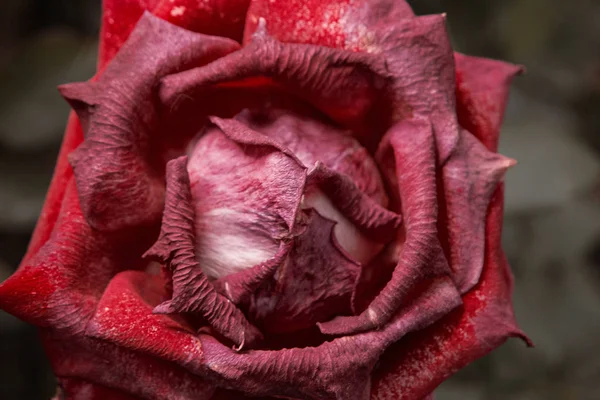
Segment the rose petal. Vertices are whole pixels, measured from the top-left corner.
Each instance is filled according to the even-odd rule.
[[[356,186],[353,181],[346,176],[337,172],[318,162],[308,175],[307,185],[314,185],[320,188],[331,200],[334,206],[360,230],[370,238],[385,243],[391,241],[401,223],[401,216],[384,208],[374,201]]]
[[[461,129],[459,133],[459,142],[442,169],[440,196],[444,198],[440,203],[441,210],[438,222],[438,228],[445,240],[443,242],[450,260],[455,282],[461,293],[465,293],[473,287],[479,280],[484,264],[485,229],[485,218],[492,195],[502,178],[506,170],[517,162],[486,149],[479,141],[468,132]],[[464,239],[469,236],[469,240]]]
[[[384,158],[391,154],[395,161],[396,172],[402,203],[402,214],[404,219],[405,239],[397,256],[398,261],[391,279],[364,312],[357,316],[339,317],[319,325],[323,333],[333,335],[346,335],[379,328],[388,322],[415,289],[424,281],[435,277],[448,275],[450,271],[437,236],[437,218],[435,164],[435,145],[430,123],[425,120],[411,120],[398,123],[387,133],[380,151],[379,157]]]
[[[492,198],[486,222],[485,267],[479,284],[463,297],[464,307],[457,310],[433,326],[391,347],[382,359],[380,369],[374,376],[371,400],[414,399],[426,395],[456,371],[500,345],[509,337],[514,336],[519,337],[531,345],[530,341],[517,326],[513,314],[511,302],[512,290],[512,275],[500,246],[502,219],[503,190],[501,185],[496,190]]]
[[[476,57],[468,56],[455,52],[457,109],[458,119],[461,125],[473,134],[491,151],[497,151],[500,128],[507,102],[510,84],[513,78],[524,71],[523,67],[510,64],[499,61]]]
[[[102,23],[100,35],[100,45],[98,61],[98,71],[103,70],[105,66],[117,53],[121,47],[126,41],[138,21],[145,11],[151,10],[158,4],[160,0],[103,0],[102,5]]]
[[[147,244],[142,240],[122,246],[119,239],[112,240],[91,229],[85,220],[80,209],[74,180],[72,179],[66,191],[57,223],[50,237],[37,253],[21,265],[17,272],[0,285],[0,304],[1,308],[33,324],[45,327],[49,326],[72,333],[83,331],[95,308],[96,304],[104,289],[114,274],[126,269],[134,269],[144,267],[139,258]]]
[[[246,13],[250,0],[205,0],[201,1],[195,0],[159,0],[159,4],[154,8],[153,13],[160,18],[190,30],[211,35],[228,37],[237,41],[241,41]]]
[[[223,276],[214,283],[217,290],[228,298],[233,303],[237,305],[243,305],[247,308],[250,297],[253,294],[266,282],[273,277],[277,270],[284,262],[288,255],[293,243],[290,241],[282,241],[276,254],[262,263],[255,266],[238,272]]]
[[[290,151],[266,136],[252,130],[235,120],[225,120],[214,117],[210,119],[217,127],[209,130],[200,138],[194,148],[188,167],[196,216],[196,243],[198,260],[207,276],[216,278],[257,265],[274,256],[281,242],[292,239],[297,214],[305,184],[306,175],[305,168]]]
[[[396,21],[414,16],[410,7],[404,0],[291,0],[283,1],[253,0],[248,11],[244,38],[246,42],[256,30],[260,18],[266,19],[269,29],[274,37],[283,42],[312,44],[330,47],[350,49],[356,48],[358,43],[365,39],[366,24],[374,19],[378,21],[385,19]],[[349,17],[357,11],[361,13],[350,21]]]
[[[385,97],[387,73],[382,59],[367,54],[350,52],[309,45],[282,44],[269,37],[264,26],[261,30],[254,34],[252,42],[238,51],[221,58],[205,66],[170,75],[161,80],[160,97],[166,109],[176,109],[184,104],[187,98],[203,98],[208,90],[218,84],[223,85],[241,84],[245,81],[265,76],[284,88],[289,92],[311,103],[328,116],[345,126],[351,127],[360,140],[376,141],[378,132],[382,132],[388,121],[387,97]]]
[[[243,353],[236,353],[206,334],[201,336],[207,368],[206,374],[211,375],[225,387],[234,388],[250,395],[277,396],[316,400],[338,400],[347,399],[368,400],[370,392],[370,373],[383,350],[409,332],[422,329],[437,320],[461,303],[450,277],[436,277],[423,283],[397,314],[392,318],[391,322],[380,330],[339,338],[324,343],[317,347],[283,349],[277,351],[253,350]]]
[[[159,400],[177,400],[191,398],[210,398],[215,388],[204,380],[193,375],[184,368],[172,363],[127,350],[122,346],[95,339],[91,339],[80,336],[67,337],[53,332],[42,332],[42,340],[54,371],[59,381],[74,378],[129,394],[137,398]]]
[[[393,236],[400,221],[399,216],[387,211],[388,198],[378,169],[370,154],[352,136],[350,131],[340,129],[331,123],[324,120],[321,115],[313,110],[300,110],[299,106],[282,109],[266,106],[263,109],[243,112],[236,117],[255,129],[277,141],[293,152],[306,167],[312,169],[308,177],[312,181],[305,190],[302,204],[303,208],[314,208],[323,216],[337,222],[334,229],[337,241],[352,258],[362,263],[368,263]]]
[[[262,338],[261,334],[228,299],[218,293],[206,277],[195,257],[194,212],[186,167],[187,156],[169,162],[167,166],[167,195],[160,237],[151,249],[147,251],[145,257],[165,263],[172,272],[172,280],[173,290],[172,299],[162,303],[155,308],[154,312],[167,314],[188,312],[200,314],[213,329],[240,348],[245,345],[250,346]]]
[[[340,249],[333,235],[334,222],[323,217],[313,210],[306,210],[306,230],[294,239],[294,244],[287,257],[277,273],[276,282],[270,287],[266,287],[254,296],[250,311],[256,320],[260,321],[266,331],[272,333],[284,333],[308,328],[321,321],[325,321],[337,315],[349,314],[351,310],[350,299],[360,272],[360,265],[346,256]]]
[[[163,75],[210,61],[236,49],[238,45],[230,40],[202,35],[183,30],[146,13],[139,22],[136,28],[123,48],[97,81],[63,86],[61,92],[71,103],[87,126],[85,142],[70,155],[75,172],[82,208],[90,224],[96,229],[113,231],[133,227],[148,226],[158,221],[162,210],[164,184],[163,180],[165,151],[174,149],[167,148],[166,135],[160,131],[161,121],[158,116],[153,96],[156,85]],[[185,51],[191,47],[194,51]]]
[[[356,187],[380,206],[386,207],[388,203],[386,191],[377,166],[372,157],[360,143],[352,137],[352,131],[340,128],[325,119],[323,115],[307,107],[301,110],[301,104],[295,104],[294,109],[290,104],[283,108],[279,104],[275,107],[272,103],[252,111],[245,110],[235,117],[252,128],[280,143],[292,152],[303,164],[306,168],[311,169],[319,162],[323,164],[331,170],[349,177]]]

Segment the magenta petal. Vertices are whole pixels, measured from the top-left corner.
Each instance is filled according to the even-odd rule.
[[[124,46],[97,81],[62,86],[61,91],[77,112],[84,124],[86,138],[83,144],[70,155],[76,178],[82,209],[89,223],[96,229],[113,231],[129,227],[147,226],[159,221],[164,198],[164,158],[168,149],[154,97],[157,85],[162,76],[195,66],[204,64],[237,49],[239,44],[227,39],[207,36],[187,31],[145,13]]]
[[[336,315],[347,314],[351,312],[350,300],[360,272],[360,265],[347,257],[340,249],[335,240],[333,229],[335,222],[324,218],[313,210],[307,210],[307,222],[306,230],[296,237],[292,248],[276,275],[276,283],[260,291],[254,297],[251,312],[263,325],[265,330],[272,333],[284,333],[311,327],[317,322],[325,321]]]
[[[437,235],[437,205],[436,192],[435,145],[430,123],[425,120],[411,120],[398,123],[386,134],[381,150],[380,158],[391,155],[395,161],[396,174],[402,201],[402,213],[404,220],[405,240],[397,257],[398,261],[390,281],[370,304],[367,309],[357,316],[336,318],[319,326],[324,334],[339,335],[350,334],[378,328],[386,324],[410,297],[415,289],[425,281],[435,277],[448,275],[450,271]]]
[[[160,237],[153,247],[145,255],[166,264],[172,272],[173,295],[171,299],[157,306],[153,312],[169,314],[187,312],[200,314],[215,331],[234,342],[240,348],[245,345],[250,346],[262,338],[261,334],[229,300],[217,292],[212,284],[203,273],[195,255],[194,212],[189,185],[189,180],[186,169],[187,157],[181,157],[167,164],[167,195]]]

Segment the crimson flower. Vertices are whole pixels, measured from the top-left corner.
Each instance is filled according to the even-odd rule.
[[[415,17],[405,1],[381,0],[105,0],[98,74],[88,82],[63,85],[59,89],[73,109],[46,203],[26,256],[17,272],[0,286],[0,307],[37,326],[60,385],[56,399],[242,399],[248,396],[297,399],[422,399],[453,372],[501,344],[509,335],[527,339],[514,322],[511,304],[512,277],[500,246],[504,172],[515,162],[496,153],[500,125],[510,82],[520,67],[452,52],[442,15]]]

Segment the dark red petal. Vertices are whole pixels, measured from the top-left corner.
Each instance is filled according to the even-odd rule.
[[[351,334],[381,327],[390,319],[411,296],[416,287],[433,277],[447,275],[450,271],[437,236],[437,209],[435,163],[435,145],[430,123],[425,120],[409,120],[397,124],[386,134],[379,158],[394,157],[397,178],[402,204],[402,214],[404,219],[405,239],[401,246],[397,257],[398,261],[390,281],[371,303],[367,309],[358,316],[340,317],[328,322],[320,324],[321,331],[326,334],[337,335]]]
[[[492,199],[486,221],[486,233],[484,269],[479,284],[463,297],[464,307],[455,311],[433,326],[391,347],[382,358],[381,368],[374,376],[372,395],[371,400],[392,400],[402,399],[411,400],[428,394],[444,380],[464,366],[492,350],[504,342],[510,336],[520,337],[531,345],[529,340],[516,325],[513,314],[511,302],[512,290],[512,275],[500,246],[501,238],[503,191],[502,186],[496,189]]]
[[[358,47],[357,43],[368,41],[369,29],[369,22],[378,21],[385,19],[396,21],[414,16],[410,7],[404,0],[290,0],[284,1],[252,0],[248,12],[244,37],[247,42],[251,35],[256,31],[259,19],[264,18],[274,37],[283,42],[312,44],[331,47],[351,49]]]
[[[440,203],[443,207],[438,224],[439,230],[446,239],[445,244],[449,256],[455,282],[461,293],[465,293],[473,287],[479,280],[484,264],[485,229],[485,218],[492,195],[502,178],[506,170],[517,162],[486,149],[477,139],[462,128],[459,132],[459,140],[455,149],[442,169],[441,174],[442,187],[439,194],[444,198]]]
[[[327,115],[345,126],[350,127],[359,136],[359,140],[368,139],[372,141],[377,132],[382,131],[387,122],[386,104],[383,97],[386,87],[387,72],[382,59],[368,54],[348,52],[310,45],[282,44],[270,38],[264,27],[253,36],[253,41],[239,51],[233,53],[205,66],[189,70],[163,78],[160,90],[160,98],[167,109],[175,109],[185,103],[185,99],[202,98],[213,85],[232,83],[259,77],[267,77],[281,85],[288,91],[311,103]]]
[[[60,90],[71,103],[87,126],[85,142],[70,157],[75,171],[82,208],[90,224],[96,229],[113,231],[125,228],[151,225],[159,220],[164,196],[164,155],[168,148],[154,99],[155,88],[161,77],[166,74],[206,63],[238,48],[237,44],[230,40],[207,36],[183,30],[146,13],[141,19],[126,44],[97,81],[63,86]]]
[[[350,178],[337,172],[318,162],[308,175],[307,185],[314,185],[320,188],[331,200],[334,206],[360,230],[371,239],[386,243],[394,237],[401,222],[401,216],[383,207],[360,190]]]
[[[271,285],[264,288],[254,296],[251,311],[256,320],[260,321],[266,331],[273,333],[282,333],[295,331],[311,327],[318,322],[325,321],[337,315],[349,314],[351,310],[350,300],[360,272],[360,265],[349,258],[340,249],[333,234],[335,222],[322,217],[313,210],[306,210],[306,230],[294,239],[294,245],[276,275],[276,281]]]
[[[196,259],[194,226],[195,218],[187,171],[186,172],[187,157],[182,157],[169,162],[167,166],[167,193],[160,237],[153,247],[146,253],[146,257],[165,263],[172,272],[173,298],[155,307],[154,312],[167,314],[188,312],[200,314],[216,332],[232,341],[240,348],[245,345],[250,346],[262,338],[261,333],[247,321],[244,315],[225,297],[218,293],[202,271],[201,267]]]
[[[460,124],[474,135],[491,151],[497,151],[500,129],[508,97],[510,83],[515,76],[523,72],[523,67],[510,64],[499,61],[463,55],[455,52],[456,76],[457,113]]]
[[[237,41],[241,41],[243,32],[246,13],[250,0],[157,0],[158,6],[153,10],[153,14],[161,18],[184,28],[194,31],[211,35],[228,37]]]
[[[272,396],[286,396],[294,398],[316,400],[343,400],[347,399],[368,400],[370,392],[370,373],[385,348],[411,331],[423,329],[446,314],[460,303],[460,299],[449,277],[439,277],[423,282],[418,291],[403,306],[387,325],[380,330],[335,339],[315,347],[283,349],[278,351],[260,350],[253,350],[243,353],[236,353],[209,336],[201,336],[208,375],[212,375],[225,387],[234,388],[251,395]]]

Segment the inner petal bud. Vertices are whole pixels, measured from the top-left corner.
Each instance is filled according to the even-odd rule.
[[[294,159],[272,146],[251,144],[239,142],[218,128],[212,128],[196,142],[190,157],[188,168],[195,211],[196,244],[198,261],[207,276],[214,279],[251,267],[268,259],[277,253],[280,240],[290,236],[305,181],[305,169]]]
[[[346,131],[339,129],[319,120],[317,116],[283,110],[270,109],[269,111],[252,112],[246,111],[237,117],[250,126],[290,149],[308,169],[313,168],[318,161],[337,172],[348,176],[359,189],[382,207],[386,207],[389,201],[377,165],[364,147]],[[314,208],[323,216],[337,222],[334,231],[335,238],[343,249],[356,261],[366,264],[381,250],[383,246],[365,235],[337,209],[335,204],[317,187],[306,187],[302,201],[301,208]]]

